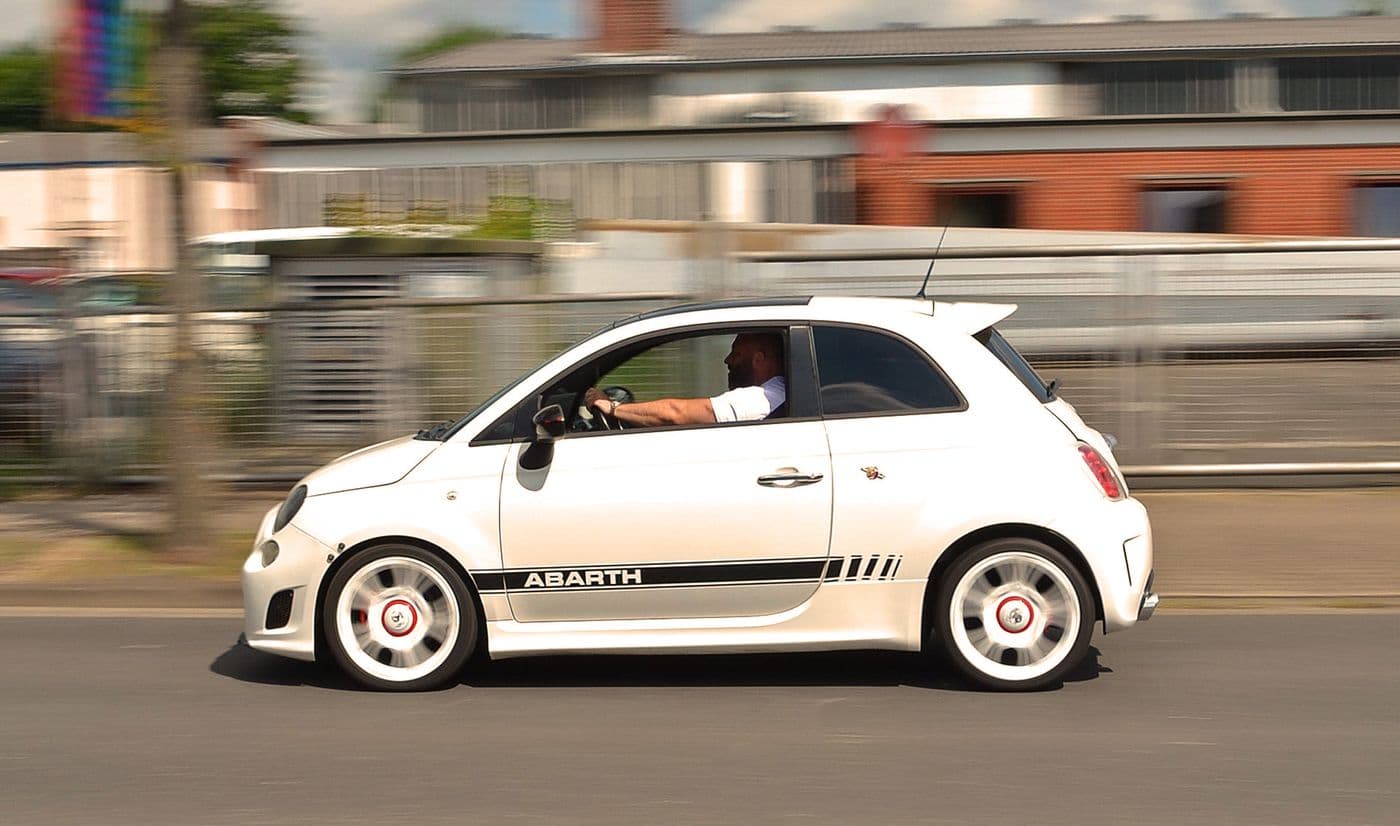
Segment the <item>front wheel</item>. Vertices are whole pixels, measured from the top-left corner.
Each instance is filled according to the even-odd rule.
[[[1093,604],[1086,579],[1062,553],[1042,543],[1027,539],[998,539],[978,545],[955,561],[937,583],[933,631],[958,671],[978,685],[995,690],[1030,690],[1053,684],[1083,660],[1093,631]]]
[[[361,684],[375,689],[408,691],[438,688],[456,677],[473,651],[479,629],[471,595],[455,571],[432,554],[409,545],[384,545],[359,553],[335,574],[328,588],[322,611],[324,637],[338,665]]]

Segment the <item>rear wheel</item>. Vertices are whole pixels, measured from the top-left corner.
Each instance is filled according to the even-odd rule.
[[[951,565],[937,584],[933,630],[954,666],[975,684],[997,690],[1029,690],[1055,683],[1083,660],[1093,631],[1093,604],[1086,579],[1062,553],[1033,539],[997,539],[974,547]]]
[[[473,599],[459,576],[436,556],[409,545],[383,545],[359,553],[333,576],[322,610],[322,624],[328,647],[340,667],[360,683],[375,689],[412,691],[438,688],[456,677],[474,649],[479,628]]]

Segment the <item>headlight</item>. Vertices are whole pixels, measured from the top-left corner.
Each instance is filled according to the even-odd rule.
[[[306,485],[297,485],[292,491],[277,513],[274,523],[274,532],[279,531],[287,525],[295,516],[305,501],[308,492]]]

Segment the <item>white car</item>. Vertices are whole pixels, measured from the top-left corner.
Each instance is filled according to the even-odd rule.
[[[1096,621],[1111,633],[1152,615],[1152,544],[1146,510],[1128,492],[1106,438],[1086,424],[993,328],[1015,305],[819,297],[729,300],[644,313],[602,329],[508,386],[460,421],[353,452],[309,474],[264,518],[242,573],[247,642],[255,649],[304,660],[330,658],[361,683],[378,689],[427,689],[454,681],[475,652],[498,658],[555,653],[761,652],[851,649],[944,650],[959,672],[983,688],[1026,689],[1055,683],[1084,659]],[[613,398],[706,397],[723,390],[721,358],[736,333],[779,332],[785,344],[787,403],[762,421],[625,429],[582,405],[588,387],[610,385]]]

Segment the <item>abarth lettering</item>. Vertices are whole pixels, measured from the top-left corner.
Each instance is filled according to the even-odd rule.
[[[600,569],[576,571],[558,571],[530,572],[524,583],[524,588],[550,588],[595,587],[623,585],[640,585],[642,581],[642,571],[638,568],[632,569]]]

